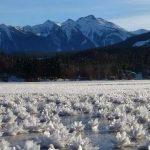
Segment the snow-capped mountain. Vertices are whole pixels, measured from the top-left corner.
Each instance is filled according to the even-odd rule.
[[[32,26],[16,27],[8,26],[4,25],[0,25],[0,49],[2,49],[6,52],[27,53],[33,52],[34,53],[42,53],[54,51],[64,51],[83,50],[91,48],[107,46],[110,45],[123,41],[129,37],[133,35],[129,32],[114,24],[103,19],[94,17],[93,15],[89,15],[91,16],[83,17],[81,18],[76,21],[69,19],[66,21],[60,24],[53,22],[49,20],[45,22],[42,24]]]
[[[68,19],[68,20],[62,23],[61,26],[62,30],[66,33],[68,40],[70,39],[72,35],[71,35],[73,31],[76,32],[80,32],[79,28],[78,30],[78,25],[77,24],[74,20],[70,19]]]
[[[13,47],[15,50],[16,46],[14,40],[11,33],[11,28],[10,30],[11,27],[4,25],[6,24],[1,24],[0,27],[0,49],[4,49],[6,53],[8,52],[11,47]]]
[[[150,39],[148,40],[135,42],[133,45],[133,47],[137,47],[150,46]]]
[[[114,45],[111,47],[115,47],[113,48],[118,47],[124,49],[132,48],[141,47],[147,47],[145,48],[150,47],[150,32],[149,32],[147,33],[146,33],[138,35],[131,37],[124,41],[120,43]]]
[[[77,22],[79,26],[79,28],[85,36],[91,40],[95,45],[96,47],[100,47],[114,44],[122,41],[126,39],[131,36],[131,34],[123,29],[112,23],[100,18],[96,19],[93,15],[89,15],[91,16],[83,17],[77,20]]]
[[[15,53],[28,53],[32,52],[37,53],[42,50],[47,49],[49,48],[47,44],[44,39],[32,33],[28,33],[23,30],[14,28],[14,27],[4,25],[0,25],[0,49],[1,49],[6,53],[10,54]]]
[[[62,22],[61,28],[67,36],[68,45],[70,46],[70,50],[79,49],[86,49],[93,48],[95,45],[85,36],[83,34],[80,30],[78,25],[77,22],[74,21],[70,19],[68,19],[68,20],[63,23]]]
[[[48,20],[42,24],[37,25],[33,26],[26,26],[22,28],[26,31],[32,32],[38,35],[39,36],[45,36],[45,37],[49,35],[50,34],[52,30],[56,30],[60,27],[58,25],[53,22],[49,20]]]
[[[131,33],[138,35],[150,32],[149,30],[144,29],[140,29],[135,31],[134,31]]]

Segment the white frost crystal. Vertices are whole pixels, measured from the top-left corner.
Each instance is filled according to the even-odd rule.
[[[78,132],[82,132],[83,131],[85,126],[83,125],[82,121],[78,122],[75,121],[72,125],[71,129],[74,131]]]
[[[120,147],[123,146],[129,146],[131,143],[129,138],[127,134],[125,133],[127,132],[120,133],[118,132],[116,136],[118,146]]]
[[[150,115],[149,116],[150,104],[150,81],[112,81],[108,82],[104,81],[94,81],[90,82],[74,82],[40,83],[17,83],[5,84],[1,83],[0,88],[0,139],[1,137],[0,146],[0,150],[37,150],[43,147],[45,147],[50,150],[63,149],[61,148],[67,149],[71,148],[79,150],[93,150],[95,149],[90,140],[90,136],[85,133],[90,132],[91,136],[94,134],[103,134],[103,126],[101,129],[101,124],[106,123],[106,132],[111,131],[113,135],[116,135],[116,140],[113,144],[119,147],[134,146],[138,148],[138,146],[148,147],[149,143]],[[63,122],[68,116],[71,119],[66,122]],[[86,121],[82,119],[82,116],[86,117]]]
[[[0,150],[13,150],[11,146],[10,148],[10,143],[6,142],[8,141],[3,140],[1,141],[0,142]]]
[[[23,150],[40,150],[40,146],[35,143],[36,142],[30,141],[26,141],[25,145]]]
[[[92,130],[92,131],[97,132],[98,131],[99,121],[98,119],[93,119],[95,120],[91,120],[87,123],[89,123],[90,127]]]

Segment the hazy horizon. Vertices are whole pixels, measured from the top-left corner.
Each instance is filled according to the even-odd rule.
[[[122,27],[127,30],[131,31],[139,29],[150,29],[150,1],[148,0],[121,0],[123,1],[117,0],[111,0],[113,1],[107,0],[103,1],[95,0],[91,1],[87,0],[81,0],[83,1],[78,0],[74,1],[70,0],[61,0],[61,2],[56,0],[43,0],[45,1],[37,0],[32,0],[34,1],[26,0],[13,1],[11,0],[0,0],[1,5],[0,6],[0,14],[1,16],[0,20],[0,24],[5,24],[14,26],[18,26],[33,25],[40,24],[46,21],[46,20],[50,20],[56,22],[63,22],[69,19],[77,20],[78,18],[83,17],[90,15],[94,15],[97,18],[102,18],[109,21],[114,23]]]

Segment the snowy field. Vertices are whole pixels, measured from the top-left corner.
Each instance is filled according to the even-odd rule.
[[[29,83],[0,83],[0,150],[53,150],[57,149],[64,150],[110,150],[123,149],[127,150],[148,149],[150,142],[150,81],[146,80],[142,80],[140,81],[93,81],[71,82],[51,82]]]

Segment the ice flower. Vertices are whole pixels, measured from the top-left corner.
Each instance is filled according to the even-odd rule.
[[[80,102],[78,103],[76,102],[73,107],[74,107],[75,110],[79,111],[84,114],[88,114],[92,112],[93,111],[93,107],[91,103],[85,102]]]
[[[121,132],[123,133],[118,132],[116,136],[117,142],[117,147],[125,147],[130,145],[131,143],[129,138],[126,132]]]
[[[50,139],[52,143],[53,144],[57,147],[62,148],[66,147],[66,146],[69,142],[70,141],[70,137],[68,131],[64,129],[60,130],[57,130],[53,133],[54,134],[50,136]]]
[[[35,136],[34,141],[26,141],[20,136],[21,138],[12,137],[16,142],[12,143],[14,147],[6,141],[0,141],[0,150],[32,150],[36,149],[45,148],[50,150],[63,149],[90,150],[96,149],[92,145],[90,140],[85,136],[90,136],[84,132],[91,132],[88,130],[84,130],[85,126],[80,120],[80,117],[73,117],[73,115],[82,115],[91,120],[88,122],[88,126],[92,131],[97,132],[99,125],[99,119],[102,119],[102,122],[109,123],[107,129],[116,133],[115,143],[119,149],[130,146],[136,146],[138,148],[143,147],[147,149],[150,144],[149,134],[150,126],[149,112],[150,108],[149,102],[150,96],[149,88],[142,88],[138,85],[138,91],[135,85],[133,86],[133,90],[126,90],[126,86],[132,88],[128,85],[123,85],[124,88],[116,83],[108,86],[105,82],[101,89],[96,87],[94,82],[90,88],[93,87],[92,91],[85,87],[90,85],[83,83],[85,85],[73,83],[73,89],[70,89],[70,85],[64,84],[62,90],[58,84],[56,88],[53,83],[51,85],[54,90],[48,90],[48,93],[32,93],[27,93],[23,90],[21,94],[4,94],[0,95],[0,133],[1,139],[6,135],[13,136],[28,133],[32,136]],[[70,119],[67,123],[65,119],[66,115],[71,117],[67,117]],[[97,119],[91,119],[91,116],[97,117]],[[106,130],[107,125],[101,129]],[[41,134],[32,134],[32,132],[39,133]],[[68,92],[64,92],[64,88]],[[25,140],[29,140],[28,136]],[[70,94],[67,93],[72,90]],[[101,132],[97,134],[104,134]],[[81,91],[85,88],[84,92]],[[80,91],[76,86],[80,88]]]
[[[109,131],[114,132],[119,131],[120,132],[124,130],[126,126],[126,123],[122,120],[118,120],[114,119],[111,123],[108,128]]]
[[[10,145],[10,143],[4,140],[1,140],[0,143],[0,150],[13,150],[13,149]]]
[[[54,145],[52,144],[50,144],[50,146],[48,150],[58,150],[60,149],[55,149]]]
[[[148,135],[147,137],[146,135],[146,139],[142,142],[144,143],[140,144],[138,148],[142,150],[142,149],[146,149],[149,150],[150,148],[150,135]]]
[[[149,122],[150,121],[150,117],[148,108],[145,106],[142,106],[138,107],[139,112],[138,119],[139,123],[144,123],[142,124]]]
[[[3,122],[10,123],[14,123],[17,117],[16,117],[10,109],[8,109],[6,113],[7,113],[3,118]]]
[[[76,131],[78,133],[83,131],[85,126],[86,125],[83,125],[82,121],[78,122],[75,121],[72,125],[71,127],[71,131]]]
[[[73,141],[70,143],[70,149],[74,149],[81,150],[83,149],[88,150],[94,150],[94,146],[93,148],[92,146],[89,139],[87,138],[83,138],[80,133],[78,136],[74,136],[71,140]]]
[[[24,128],[29,131],[32,132],[39,132],[40,131],[39,124],[40,121],[39,120],[37,117],[32,115],[33,116],[29,116],[31,117],[25,119],[23,122]]]
[[[57,128],[56,129],[52,121],[51,121],[47,123],[45,127],[47,131],[49,131],[50,134],[52,134]]]
[[[142,125],[138,124],[135,124],[135,125],[131,127],[131,129],[129,133],[132,139],[134,140],[138,140],[144,138],[146,135],[145,130],[144,130]]]
[[[92,131],[97,132],[98,130],[99,124],[99,120],[97,119],[93,119],[95,120],[90,120],[88,123],[90,127],[92,130]]]
[[[19,126],[16,121],[15,123],[11,124],[7,124],[5,128],[4,129],[4,135],[14,136],[20,133],[23,133],[24,132],[22,128],[23,128],[23,126]]]
[[[26,141],[25,145],[24,146],[23,150],[40,150],[40,145],[37,145],[35,142],[31,141]]]

